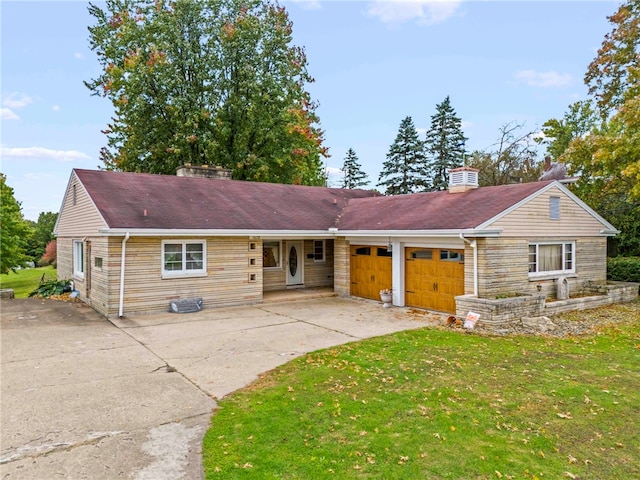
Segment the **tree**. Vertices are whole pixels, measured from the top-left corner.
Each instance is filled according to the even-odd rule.
[[[57,262],[57,240],[52,240],[47,243],[44,254],[43,254],[39,263],[40,266],[51,265],[56,266]]]
[[[344,159],[343,165],[341,169],[344,175],[341,186],[341,188],[352,189],[364,186],[369,183],[367,174],[361,170],[361,166],[358,161],[358,157],[353,149],[349,148]]]
[[[383,168],[379,176],[378,186],[386,188],[385,195],[391,195],[412,193],[424,189],[427,173],[425,159],[424,144],[420,139],[411,117],[407,116],[400,124],[399,131],[386,156],[387,160],[383,164]]]
[[[431,118],[431,126],[426,135],[425,147],[429,162],[429,190],[445,190],[448,185],[448,169],[462,166],[464,162],[464,146],[466,139],[462,131],[460,118],[456,116],[455,111],[451,105],[449,95],[444,101],[436,106],[436,112]]]
[[[622,4],[609,19],[614,29],[607,34],[596,57],[590,64],[585,77],[585,82],[589,87],[589,92],[596,104],[601,119],[599,123],[594,122],[589,131],[573,137],[558,158],[568,165],[570,173],[579,177],[577,183],[572,187],[578,196],[622,231],[615,239],[619,252],[624,255],[640,255],[640,54],[638,50],[640,43],[640,1],[630,0]],[[558,152],[566,142],[557,142]]]
[[[627,100],[640,95],[640,55],[638,49],[640,45],[640,2],[636,0],[628,0],[621,4],[616,13],[608,18],[614,26],[612,31],[606,35],[596,57],[590,64],[584,78],[585,83],[589,88],[589,94],[595,97],[596,102],[602,117],[606,118]]]
[[[530,182],[538,179],[542,171],[542,165],[537,161],[535,143],[532,139],[533,132],[521,132],[524,125],[514,122],[509,122],[500,127],[498,141],[487,151],[474,151],[467,162],[468,166],[479,169],[478,180],[480,186],[488,186]]]
[[[53,212],[40,212],[37,222],[30,222],[32,225],[32,234],[28,240],[28,249],[27,253],[34,258],[39,258],[44,254],[46,247],[50,241],[54,239],[53,230],[54,229],[58,214]]]
[[[105,131],[108,144],[101,150],[101,158],[107,168],[128,171],[173,174],[178,166],[184,163],[220,165],[232,169],[236,179],[284,183],[323,184],[322,157],[327,155],[313,102],[305,86],[313,81],[307,70],[307,60],[303,49],[292,45],[292,25],[285,10],[269,0],[157,0],[107,0],[105,11],[91,3],[89,11],[97,23],[89,28],[90,46],[97,54],[103,70],[100,76],[85,83],[94,95],[106,97],[114,104],[115,115]]]
[[[543,138],[536,138],[536,142],[546,145],[547,149],[547,153],[552,159],[557,160],[566,150],[573,139],[581,137],[589,133],[593,127],[597,124],[597,116],[591,102],[587,100],[574,103],[570,105],[562,120],[553,119],[547,120],[542,127]]]
[[[18,267],[26,266],[26,262],[31,259],[25,254],[26,245],[26,241],[31,232],[31,229],[23,217],[20,203],[15,199],[13,189],[6,184],[6,176],[0,173],[0,223],[1,227],[0,244],[0,273],[3,274],[13,271]]]

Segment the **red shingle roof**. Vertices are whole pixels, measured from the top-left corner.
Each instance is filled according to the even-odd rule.
[[[452,194],[446,191],[393,196],[377,196],[370,191],[262,183],[160,175],[74,169],[77,175],[110,228],[159,229],[291,230],[295,231],[324,230],[334,227],[344,230],[453,230],[477,227],[550,183],[541,182],[480,188],[463,193]]]
[[[334,226],[336,219],[345,206],[348,199],[372,196],[371,191],[275,184],[161,175],[75,169],[77,175],[110,228],[187,229],[297,230],[326,230]],[[147,217],[142,214],[146,209]]]
[[[339,230],[452,230],[476,228],[552,182],[547,181],[478,188],[462,193],[450,193],[446,191],[432,192],[393,196],[384,196],[357,200],[349,203],[338,224]]]

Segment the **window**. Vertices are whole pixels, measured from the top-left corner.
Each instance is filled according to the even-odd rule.
[[[94,266],[97,268],[101,269],[103,265],[103,261],[102,257],[95,257],[94,262]]]
[[[163,251],[162,255],[163,261],[162,272],[163,276],[173,277],[180,276],[199,276],[206,275],[206,242],[202,241],[166,241],[162,243]]]
[[[552,220],[560,220],[560,197],[550,197],[549,200],[549,219]]]
[[[410,253],[410,257],[411,259],[415,259],[432,260],[433,256],[432,254],[432,250],[428,249],[430,250],[417,250]]]
[[[575,273],[575,261],[574,257],[575,245],[572,241],[567,243],[534,243],[529,245],[529,274],[534,276],[541,274],[550,274],[571,273]]]
[[[464,260],[464,254],[460,252],[453,251],[447,250],[440,250],[440,260],[449,261],[454,261],[463,262]]]
[[[392,251],[389,251],[386,247],[384,248],[379,248],[378,246],[377,251],[377,256],[380,257],[392,257]]]
[[[355,255],[363,255],[370,256],[371,254],[371,248],[369,247],[360,247],[355,249]]]
[[[281,263],[280,252],[280,242],[263,242],[263,268],[280,268]]]
[[[73,276],[80,278],[84,278],[84,245],[82,241],[73,241]]]
[[[325,241],[323,240],[314,240],[314,261],[317,262],[324,262],[325,260]]]

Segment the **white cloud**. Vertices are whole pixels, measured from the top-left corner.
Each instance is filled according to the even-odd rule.
[[[11,110],[12,109],[6,108],[0,108],[0,119],[5,120],[19,120],[20,117]]]
[[[325,171],[328,175],[337,176],[342,176],[343,174],[342,170],[340,168],[334,167],[326,167]]]
[[[520,70],[514,73],[514,78],[530,86],[547,88],[552,87],[564,87],[572,84],[574,80],[570,74],[563,74],[553,71],[541,72],[537,72],[533,70]]]
[[[58,105],[53,105],[52,108],[53,111],[60,111],[60,106]]]
[[[462,0],[375,0],[369,4],[368,12],[369,16],[376,17],[385,23],[395,26],[408,21],[415,20],[421,25],[431,25],[443,22],[454,15],[462,2]]]
[[[5,159],[27,159],[48,160],[52,160],[60,162],[68,162],[84,160],[88,160],[92,158],[85,153],[73,150],[56,150],[40,147],[13,148],[1,147],[0,150],[0,155]]]
[[[3,96],[2,101],[2,105],[7,108],[12,109],[22,108],[26,106],[32,102],[32,100],[29,96],[15,92],[11,93]]]
[[[80,52],[76,52],[75,54],[74,52],[74,58],[79,59],[77,60],[81,60],[84,59],[84,55]]]

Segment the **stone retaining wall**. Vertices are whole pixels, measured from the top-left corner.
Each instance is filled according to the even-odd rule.
[[[510,298],[498,299],[488,299],[478,298],[471,295],[456,296],[456,316],[463,318],[471,311],[480,314],[480,323],[489,326],[499,326],[506,325],[512,322],[528,318],[546,316],[552,316],[563,312],[588,309],[610,304],[634,301],[638,298],[639,283],[611,282],[605,286],[601,286],[597,290],[604,290],[604,294],[547,302],[545,294],[524,295]]]

